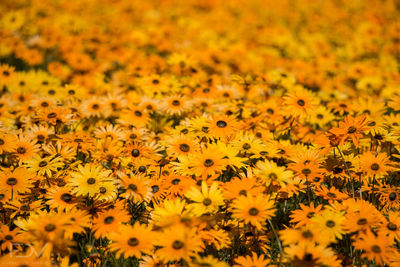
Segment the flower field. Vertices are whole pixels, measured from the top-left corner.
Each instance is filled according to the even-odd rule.
[[[0,8],[0,266],[43,267],[163,266],[167,267],[360,266],[400,266],[400,20],[400,3],[396,0],[281,0],[148,0],[1,0]]]

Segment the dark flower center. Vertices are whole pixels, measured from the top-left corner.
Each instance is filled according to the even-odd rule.
[[[249,209],[249,214],[252,216],[257,216],[259,214],[259,210],[257,208],[253,207]]]
[[[312,232],[308,230],[303,232],[302,231],[302,236],[307,239],[314,237],[313,236]]]
[[[12,240],[13,240],[13,236],[11,235],[5,235],[4,239],[9,241]]]
[[[278,177],[276,173],[271,173],[267,176],[272,180],[276,180]]]
[[[334,173],[337,174],[341,173],[343,170],[341,167],[334,167],[333,170]]]
[[[0,139],[0,145],[4,145],[5,143],[3,139]]]
[[[131,155],[134,157],[138,157],[140,155],[140,151],[138,149],[134,149],[131,151]]]
[[[175,185],[179,184],[180,180],[181,179],[173,179],[171,183],[174,185]]]
[[[134,184],[130,184],[128,187],[129,189],[133,191],[137,191],[138,187],[137,189],[137,185]]]
[[[183,242],[179,240],[175,240],[172,245],[173,249],[174,249],[178,250],[184,247],[184,243]]]
[[[27,150],[23,147],[19,147],[17,150],[17,153],[22,154],[24,154],[26,151]]]
[[[392,231],[396,231],[397,229],[397,225],[391,222],[390,221],[387,225],[387,228]]]
[[[128,241],[128,245],[134,247],[138,245],[139,244],[139,240],[136,238],[130,238]]]
[[[212,201],[210,198],[206,198],[203,200],[203,204],[206,206],[207,206],[211,205]]]
[[[306,168],[302,170],[302,173],[306,175],[310,174],[311,172],[311,170],[307,168]]]
[[[328,197],[332,198],[336,198],[336,194],[329,192],[327,194]]]
[[[61,195],[61,199],[65,202],[69,203],[72,199],[72,195],[68,193],[64,193]]]
[[[297,102],[298,105],[300,106],[304,106],[305,105],[305,101],[301,99],[300,98]]]
[[[144,166],[140,166],[138,169],[139,172],[145,172],[146,171],[146,167]]]
[[[173,106],[179,106],[180,105],[180,101],[178,100],[173,100],[172,103]]]
[[[51,113],[50,113],[46,116],[49,118],[54,118],[58,115],[57,114],[53,112]]]
[[[47,224],[45,227],[45,231],[50,232],[54,231],[56,228],[57,227],[53,224]]]
[[[240,190],[239,195],[247,196],[247,191],[245,190]]]
[[[376,163],[374,163],[371,165],[371,169],[375,171],[379,170],[380,166]]]
[[[185,144],[181,144],[179,147],[182,152],[188,152],[190,149],[189,145]]]
[[[152,192],[155,193],[159,191],[159,186],[157,185],[153,185],[152,188]]]
[[[17,179],[13,177],[9,177],[11,178],[8,178],[6,183],[11,186],[18,184],[17,183]]]
[[[311,219],[315,214],[315,212],[310,212],[308,213],[307,213],[306,217],[307,215],[307,218]]]
[[[104,187],[100,187],[99,190],[100,193],[103,194],[107,192],[107,189]]]
[[[47,166],[48,163],[45,161],[41,161],[38,165],[39,167],[43,167]]]
[[[359,225],[363,225],[367,224],[367,219],[363,218],[362,218],[358,220],[357,223]]]
[[[251,147],[251,145],[247,143],[243,144],[242,148],[246,150],[250,149]]]
[[[88,178],[87,181],[88,184],[91,185],[95,183],[96,183],[96,179],[94,178]]]
[[[326,226],[330,228],[333,228],[336,224],[333,220],[329,220],[326,222]]]
[[[142,116],[142,112],[141,112],[137,110],[137,111],[134,112],[134,113],[137,117],[141,117]]]
[[[354,126],[350,126],[348,129],[347,133],[351,134],[356,132],[357,130]]]
[[[389,194],[389,199],[390,201],[394,201],[396,199],[397,195],[395,192],[393,192]]]
[[[228,124],[224,121],[221,120],[217,121],[217,126],[220,128],[225,128],[227,125]]]
[[[377,245],[373,245],[371,248],[372,252],[377,253],[381,253],[382,252],[381,248]]]
[[[214,165],[214,161],[210,159],[206,159],[203,164],[204,164],[205,167],[210,167]]]
[[[113,216],[109,216],[105,218],[104,221],[105,224],[110,224],[114,221],[114,217]]]

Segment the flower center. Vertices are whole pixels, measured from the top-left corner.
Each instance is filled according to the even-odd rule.
[[[221,120],[217,121],[217,126],[220,128],[225,128],[227,125],[228,124],[224,121]]]
[[[381,248],[377,245],[373,245],[371,248],[372,252],[377,253],[381,253],[382,252]]]
[[[312,232],[308,230],[303,232],[302,231],[302,236],[307,239],[310,238],[314,237],[313,236]]]
[[[371,169],[375,171],[379,170],[380,166],[376,163],[374,163],[371,165]]]
[[[178,100],[173,100],[172,103],[173,106],[179,106],[180,105],[180,101]]]
[[[389,194],[389,199],[390,201],[394,201],[395,200],[397,196],[395,192],[393,192]]]
[[[397,225],[391,222],[390,221],[387,225],[387,228],[392,231],[396,231],[397,229]]]
[[[243,144],[242,148],[246,150],[250,149],[251,147],[251,145],[247,143]]]
[[[182,152],[188,152],[190,149],[189,145],[185,144],[181,144],[179,147]]]
[[[251,216],[255,216],[259,214],[259,210],[257,208],[253,207],[249,209],[249,213]]]
[[[348,129],[347,133],[351,134],[356,132],[357,130],[354,126],[350,126]]]
[[[278,177],[276,173],[271,173],[267,176],[272,180],[276,180]]]
[[[312,171],[308,168],[306,168],[302,170],[302,173],[306,175],[310,174],[311,172]]]
[[[140,155],[140,151],[138,149],[134,149],[131,151],[131,155],[134,157],[138,157]]]
[[[51,113],[50,113],[46,116],[49,118],[54,118],[58,115],[57,114],[53,112]]]
[[[11,186],[18,184],[17,183],[17,179],[13,177],[9,177],[11,178],[8,178],[6,183]]]
[[[336,198],[336,194],[329,192],[327,194],[328,197],[332,198]]]
[[[88,178],[87,181],[88,184],[91,185],[95,183],[96,183],[96,179],[91,177],[92,178]]]
[[[142,112],[141,112],[137,110],[137,111],[134,112],[134,113],[137,117],[141,117],[142,116]]]
[[[208,133],[209,129],[208,127],[204,126],[203,128],[202,126],[202,130],[204,133]]]
[[[26,151],[27,150],[23,147],[19,147],[17,150],[17,153],[22,154],[24,154]]]
[[[363,218],[362,218],[358,220],[357,223],[359,225],[363,225],[367,224],[367,219]]]
[[[41,161],[38,165],[39,167],[43,167],[47,166],[47,162],[45,161]]]
[[[114,217],[113,216],[109,216],[105,218],[104,221],[105,224],[110,224],[114,221]]]
[[[128,187],[129,189],[133,191],[137,191],[138,187],[137,189],[137,185],[134,184],[130,184]]]
[[[159,186],[157,185],[153,185],[152,188],[152,193],[155,193],[159,191]]]
[[[206,198],[203,200],[203,204],[206,206],[207,206],[211,205],[212,201],[210,198]]]
[[[297,102],[298,105],[300,106],[304,106],[305,105],[305,101],[303,99],[299,99]]]
[[[178,240],[175,240],[172,245],[173,249],[179,250],[180,249],[184,247],[184,243]]]
[[[333,228],[336,224],[333,220],[329,220],[326,222],[326,226],[330,228]]]
[[[13,240],[13,236],[11,235],[5,235],[4,239],[9,241],[12,240]]]
[[[203,164],[204,164],[205,167],[210,167],[214,165],[214,161],[210,159],[206,159]]]
[[[134,247],[138,245],[139,244],[139,240],[136,238],[130,238],[128,241],[128,245]]]
[[[61,195],[61,198],[63,201],[68,203],[69,202],[72,200],[72,195],[68,193],[65,193]]]
[[[57,227],[53,224],[47,224],[44,229],[46,230],[44,231],[50,232],[54,231],[56,228]]]
[[[334,167],[333,170],[334,173],[337,174],[341,173],[343,170],[341,167]]]

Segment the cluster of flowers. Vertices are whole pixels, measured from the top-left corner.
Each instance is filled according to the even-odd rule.
[[[235,266],[344,266],[381,265],[400,266],[400,29],[398,0],[314,1],[214,0],[168,1],[114,0],[46,1],[2,0],[0,6],[0,231],[1,266]]]

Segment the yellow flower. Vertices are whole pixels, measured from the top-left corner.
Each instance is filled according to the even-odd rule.
[[[188,199],[194,202],[188,205],[187,207],[194,215],[199,216],[206,213],[214,213],[218,211],[218,208],[224,204],[224,201],[221,190],[218,188],[218,184],[215,182],[213,182],[209,189],[205,181],[203,181],[201,185],[201,192],[197,187],[192,187],[190,191],[185,194]]]

